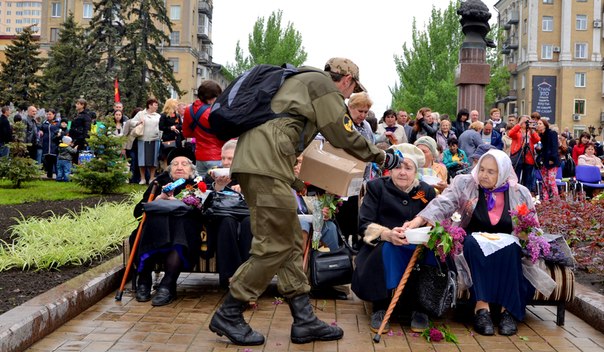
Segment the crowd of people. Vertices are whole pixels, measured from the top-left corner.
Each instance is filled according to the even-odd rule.
[[[509,211],[522,203],[534,210],[531,192],[536,193],[536,171],[543,181],[543,199],[558,198],[557,171],[567,163],[593,165],[603,171],[602,151],[588,132],[576,140],[567,132],[559,134],[555,126],[537,113],[502,118],[500,109],[492,108],[484,119],[478,110],[459,109],[454,119],[423,106],[412,119],[406,111],[385,110],[379,121],[371,110],[373,102],[360,82],[358,66],[346,58],[331,58],[322,71],[308,71],[286,80],[271,101],[281,116],[249,130],[236,139],[225,142],[212,133],[209,123],[210,109],[223,90],[214,80],[202,81],[192,105],[169,99],[162,105],[154,98],[127,116],[118,102],[111,111],[115,124],[112,134],[126,137],[122,153],[129,158],[132,175],[130,182],[149,186],[134,210],[134,216],[147,215],[141,229],[137,257],[136,301],[151,301],[154,306],[167,305],[176,298],[176,282],[181,271],[193,268],[200,255],[217,257],[220,285],[228,290],[225,300],[212,317],[209,329],[239,345],[260,345],[265,338],[247,324],[242,314],[249,302],[255,302],[276,274],[279,290],[289,304],[293,322],[290,336],[294,343],[342,339],[343,330],[317,319],[308,298],[311,288],[303,268],[303,243],[309,239],[313,224],[297,216],[309,213],[303,199],[310,185],[298,179],[302,159],[300,145],[306,146],[315,139],[325,140],[367,163],[363,176],[365,195],[348,197],[335,216],[324,209],[314,209],[324,216],[321,242],[329,251],[339,248],[339,232],[350,238],[358,250],[351,287],[356,296],[372,303],[371,330],[378,332],[394,290],[417,245],[409,243],[405,231],[449,219],[454,212],[461,213],[461,226],[468,232],[513,233],[513,223]],[[499,308],[499,335],[515,335],[518,321],[524,319],[526,303],[536,289],[522,274],[520,247],[502,247],[486,257],[476,239],[468,235],[462,250],[474,284],[470,289],[474,310],[474,330],[483,335],[494,335],[495,329],[490,310],[494,304]],[[43,120],[33,105],[22,115],[11,116],[10,108],[3,106],[0,118],[0,157],[9,157],[9,144],[13,139],[9,119],[25,122],[29,155],[40,164],[49,180],[68,181],[71,165],[78,162],[78,153],[85,149],[96,118],[84,99],[75,100],[76,116],[67,120],[51,109],[47,109]],[[250,213],[239,216],[203,217],[200,207],[186,208],[173,206],[178,194],[197,186],[202,180],[209,191],[240,195]],[[410,300],[403,302],[411,311],[410,329],[420,333],[429,327],[430,317],[420,302]],[[165,274],[152,295],[152,272],[160,264]],[[420,260],[427,265],[437,265],[435,255],[430,251]],[[231,169],[227,175],[214,174],[217,167]],[[203,232],[208,234],[206,250],[201,254]],[[182,178],[185,182],[172,189],[171,185]]]

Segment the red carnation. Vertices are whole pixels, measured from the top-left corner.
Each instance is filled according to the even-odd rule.
[[[203,193],[205,193],[207,190],[207,186],[205,182],[201,181],[197,184],[198,189]]]

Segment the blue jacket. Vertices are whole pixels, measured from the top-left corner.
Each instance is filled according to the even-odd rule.
[[[60,126],[57,124],[52,124],[45,120],[41,125],[40,129],[43,133],[43,136],[41,137],[42,151],[43,155],[49,154],[56,155],[57,153],[58,145],[60,141],[58,138],[58,134],[60,131]]]
[[[452,160],[453,155],[452,154],[450,150],[451,149],[446,149],[443,154],[443,162],[447,168],[450,168],[455,166],[458,165],[457,163]],[[458,152],[457,153],[459,156],[462,162],[464,162],[467,164],[469,164],[468,158],[465,152],[462,150],[458,148]]]
[[[492,130],[491,139],[491,145],[492,145],[498,149],[501,150],[503,150],[504,145],[502,140],[502,136],[501,133],[500,133],[494,129]],[[482,131],[481,133],[481,138],[482,136]]]

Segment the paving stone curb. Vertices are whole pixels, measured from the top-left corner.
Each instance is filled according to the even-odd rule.
[[[71,319],[95,304],[118,287],[121,282],[123,270],[123,260],[121,255],[94,268],[83,274],[64,283],[49,291],[42,294],[11,310],[0,315],[0,351],[7,352],[13,352],[22,351],[52,332]]]

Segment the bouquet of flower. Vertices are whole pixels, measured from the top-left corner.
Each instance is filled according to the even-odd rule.
[[[461,253],[463,249],[463,243],[466,233],[461,227],[454,225],[450,218],[441,223],[436,222],[433,228],[428,233],[430,236],[426,246],[434,252],[441,262],[445,262],[447,254],[453,257]]]
[[[320,208],[316,210],[321,210],[327,208],[328,213],[327,216],[330,220],[338,212],[339,208],[343,204],[343,200],[338,196],[327,192],[322,195],[318,195],[317,197],[319,201]]]
[[[533,209],[529,209],[526,203],[522,203],[512,210],[510,210],[510,215],[512,216],[513,228],[513,234],[519,238],[522,247],[530,257],[533,264],[537,261],[540,256],[547,256],[550,252],[550,245],[545,237],[542,236],[543,232],[540,228],[536,215],[536,211]]]
[[[194,178],[195,186],[191,185],[187,185],[183,191],[179,195],[183,203],[184,203],[190,206],[201,210],[207,189],[207,186],[201,177]]]
[[[338,196],[327,192],[321,195],[318,195],[313,205],[314,206],[313,219],[313,224],[312,249],[318,249],[320,244],[320,240],[322,236],[322,229],[325,219],[332,219],[338,211],[339,207],[343,204],[343,200]],[[323,209],[327,209],[324,215]]]

